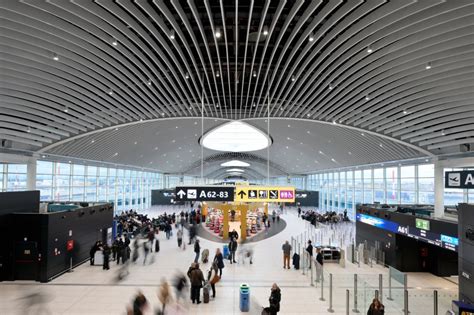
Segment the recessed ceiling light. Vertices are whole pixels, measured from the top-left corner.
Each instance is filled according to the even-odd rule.
[[[72,161],[68,161],[68,163],[72,163]]]
[[[363,133],[361,133],[361,136],[365,136],[365,134]]]
[[[442,137],[443,136],[445,136],[445,131],[443,129],[441,132]]]
[[[294,82],[296,79],[294,75],[292,75],[291,80],[292,81]]]
[[[175,143],[177,141],[175,140],[173,138],[172,143]]]
[[[143,119],[141,117],[139,121],[142,122],[143,122]]]
[[[268,35],[269,31],[268,32],[268,28],[269,27],[265,26],[263,28],[263,35],[266,36]]]
[[[426,70],[427,68],[427,70],[432,68],[431,62],[428,62],[425,67]]]
[[[287,140],[291,140],[291,138],[289,137],[287,137]]]
[[[174,128],[178,129],[180,127],[177,126]]]
[[[403,110],[403,114],[407,115],[405,114],[409,113],[405,110]]]
[[[226,172],[246,172],[242,169],[237,168],[233,168],[231,169],[227,169]]]
[[[333,124],[337,124],[336,120],[333,120]]]
[[[113,90],[111,89],[110,89],[106,92],[110,95],[114,94],[113,93]]]
[[[42,154],[42,158],[45,158],[47,156],[43,155]]]
[[[186,73],[185,76],[186,79],[189,79],[189,73]]]
[[[117,152],[113,155],[116,156],[118,155],[118,152]]]
[[[30,133],[31,133],[31,129],[28,125],[27,132]]]
[[[138,142],[136,141],[134,142],[135,146]]]
[[[382,147],[383,147],[383,144],[380,143],[379,146]]]
[[[368,93],[365,97],[365,100],[368,101],[370,100],[370,97]]]
[[[348,155],[352,155],[352,154],[349,150]]]
[[[115,130],[116,131],[120,128],[116,127]]]
[[[308,39],[310,42],[314,41],[314,34],[312,33],[310,33],[308,37]]]
[[[291,128],[291,125],[288,125],[288,128]]]
[[[253,103],[253,107],[256,107],[256,105],[257,104]]]
[[[152,82],[150,78],[147,82],[147,85],[151,86],[152,84]]]
[[[161,116],[164,116],[166,114],[163,112],[162,111]]]
[[[369,45],[367,48],[367,53],[372,53],[373,51],[372,47]]]
[[[256,77],[257,75],[257,73],[254,69],[253,73],[253,77]]]
[[[321,151],[319,151],[319,154],[323,154],[323,152]]]
[[[308,134],[312,133],[308,130],[307,133]]]
[[[289,149],[288,145],[287,147],[286,145],[286,149]]]
[[[68,108],[66,105],[63,111],[66,113],[68,112]]]
[[[330,91],[331,90],[333,89],[333,85],[331,84],[330,83],[328,87]]]
[[[58,61],[59,60],[59,56],[56,54],[53,55],[53,60]]]
[[[113,39],[112,44],[113,46],[117,46],[118,45],[118,41],[115,39]]]
[[[96,141],[93,139],[92,138],[91,143],[94,143]]]
[[[428,162],[429,160],[430,159],[425,159],[425,162]]]
[[[337,161],[333,158],[331,158],[332,163],[333,162],[335,162]]]
[[[219,27],[217,27],[215,31],[215,37],[217,38],[221,38],[221,31]]]
[[[175,39],[175,32],[172,28],[169,32],[169,35],[170,39],[173,39],[171,40]]]

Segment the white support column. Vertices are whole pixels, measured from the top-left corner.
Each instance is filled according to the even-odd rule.
[[[444,169],[443,165],[441,161],[434,161],[434,196],[435,200],[434,209],[434,215],[436,218],[440,218],[444,216],[444,180],[443,182]]]
[[[28,159],[27,166],[27,190],[36,190],[36,177],[37,167],[36,162],[37,162],[36,158],[31,157],[31,158]]]

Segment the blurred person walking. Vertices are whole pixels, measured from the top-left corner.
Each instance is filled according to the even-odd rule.
[[[221,252],[220,248],[217,248],[216,251],[213,261],[214,264],[215,262],[219,270],[219,276],[222,277],[222,269],[225,267],[224,262],[224,258],[222,253]]]

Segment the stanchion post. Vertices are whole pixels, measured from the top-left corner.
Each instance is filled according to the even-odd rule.
[[[355,313],[359,313],[358,306],[357,307],[358,299],[357,295],[358,293],[358,279],[357,274],[354,274],[354,307],[352,311]]]
[[[350,303],[349,298],[350,300],[349,294],[350,296],[349,289],[346,289],[346,315],[349,315],[350,313]]]
[[[383,304],[383,275],[381,274],[379,274],[379,299],[382,304]]]
[[[320,270],[321,276],[320,278],[321,282],[321,295],[319,300],[321,301],[325,301],[324,296],[324,271],[322,266],[320,266],[318,267],[322,269]]]
[[[408,315],[409,313],[408,296],[408,290],[404,290],[404,310],[403,308],[404,315]]]
[[[390,273],[389,272],[388,285],[388,291],[389,289],[388,297],[387,299],[391,301],[393,301],[392,294],[391,296],[392,291],[391,278],[392,278]]]
[[[326,310],[330,313],[333,313],[334,311],[332,307],[332,298],[333,294],[332,289],[333,289],[332,282],[332,273],[330,273],[329,276],[329,308]]]
[[[305,251],[307,250],[303,250],[303,255],[301,256],[302,258],[302,274],[305,275],[306,259],[307,261],[306,255],[309,254]]]
[[[379,299],[379,290],[375,290],[374,298],[377,299]]]
[[[437,315],[438,315],[438,291],[436,290],[435,289],[433,293],[434,301],[434,313],[432,314]]]
[[[314,266],[313,265],[313,258],[312,260],[310,256],[310,271],[311,275],[310,280],[310,286],[314,286],[314,280],[313,273],[316,267]]]

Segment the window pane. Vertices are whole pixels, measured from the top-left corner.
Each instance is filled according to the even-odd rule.
[[[60,175],[69,175],[71,170],[71,165],[66,163],[56,163],[56,170],[55,174]]]
[[[26,174],[27,172],[27,165],[25,164],[7,164],[7,172],[10,173],[21,173]]]
[[[383,179],[383,175],[384,169],[382,168],[377,168],[379,169],[374,169],[373,173],[374,171],[374,173],[373,177],[376,178]]]
[[[434,164],[421,164],[423,165],[418,165],[418,176],[421,177],[434,177]]]
[[[83,165],[74,165],[73,167],[73,171],[74,175],[85,175],[85,166]]]
[[[53,172],[53,164],[52,162],[44,161],[37,161],[37,174],[52,174]]]
[[[97,176],[97,167],[93,166],[87,166],[87,175],[90,176]]]
[[[7,191],[19,191],[26,190],[27,185],[26,181],[27,177],[26,174],[14,174],[8,173],[7,182]]]
[[[415,166],[405,166],[401,167],[401,178],[414,178],[415,176]]]

